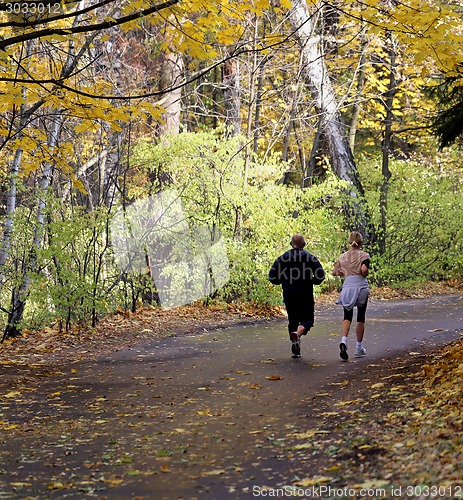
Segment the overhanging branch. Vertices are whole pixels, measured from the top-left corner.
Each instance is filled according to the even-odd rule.
[[[44,25],[56,21],[69,18],[75,18],[83,14],[96,10],[118,0],[104,0],[102,1],[80,10],[45,18],[38,19],[34,21],[21,22],[17,21],[11,21],[0,23],[0,28],[8,27],[23,28],[30,28],[39,25]],[[0,3],[0,11],[6,11],[9,5],[19,4],[22,5],[25,3],[35,4],[39,3],[34,1],[24,2],[22,0],[16,1],[12,0],[11,2]],[[51,5],[56,4],[56,0],[40,0],[40,3],[44,5]],[[68,3],[76,3],[74,2],[64,2],[64,6]]]
[[[166,2],[120,18],[114,19],[99,23],[81,26],[74,26],[66,29],[54,28],[48,28],[19,35],[0,41],[0,50],[4,50],[10,46],[28,41],[50,36],[59,35],[64,36],[82,33],[88,33],[96,31],[103,31],[110,28],[128,23],[135,20],[144,18],[150,15],[176,5],[181,0],[167,0]]]
[[[292,33],[282,40],[259,48],[243,48],[234,50],[227,56],[221,59],[198,73],[187,80],[185,80],[177,85],[160,90],[148,93],[133,95],[98,95],[83,91],[68,85],[63,82],[69,77],[57,79],[42,79],[38,80],[30,79],[22,79],[15,77],[0,77],[0,81],[11,82],[28,85],[37,85],[41,86],[49,84],[55,86],[50,92],[56,91],[57,87],[80,96],[94,99],[107,100],[139,100],[154,97],[161,97],[169,93],[185,86],[203,77],[217,67],[234,58],[245,53],[262,52],[274,47],[281,45],[287,42],[292,35]]]

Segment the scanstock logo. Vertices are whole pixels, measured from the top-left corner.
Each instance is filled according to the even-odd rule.
[[[209,226],[190,226],[177,190],[166,190],[158,194],[137,201],[127,207],[118,209],[111,223],[111,240],[114,253],[118,265],[123,273],[146,274],[149,269],[162,307],[168,308],[187,304],[209,295],[225,285],[229,279],[229,264],[224,239],[219,230]]]

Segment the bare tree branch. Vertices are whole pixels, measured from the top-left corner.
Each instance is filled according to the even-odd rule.
[[[11,21],[0,23],[0,28],[8,27],[25,28],[30,28],[38,25],[42,25],[59,20],[76,17],[117,1],[118,0],[104,0],[99,3],[97,3],[83,9],[56,16],[52,16],[35,20],[27,21],[28,22]],[[7,11],[7,9],[16,4],[24,5],[25,4],[37,5],[40,2],[33,1],[13,1],[10,2],[0,3],[0,11]],[[56,0],[40,0],[41,5],[56,5]],[[68,2],[72,4],[76,2]],[[63,4],[66,5],[67,1]]]
[[[123,17],[95,24],[76,26],[64,29],[56,28],[48,28],[31,32],[25,33],[0,41],[0,50],[5,50],[7,47],[27,41],[55,35],[60,35],[65,36],[80,33],[88,33],[96,31],[102,31],[113,27],[122,25],[135,20],[140,19],[173,6],[180,2],[180,0],[167,0],[166,2]]]
[[[229,60],[246,53],[260,52],[264,52],[271,48],[283,45],[289,41],[297,30],[294,30],[283,39],[276,42],[268,44],[258,48],[248,48],[244,47],[233,50],[230,54],[216,62],[194,75],[190,78],[176,85],[157,91],[147,93],[132,95],[98,95],[83,91],[67,85],[63,82],[72,75],[63,75],[58,79],[22,79],[15,77],[0,77],[0,81],[17,83],[29,85],[42,85],[51,84],[55,86],[50,92],[55,91],[57,87],[81,96],[95,99],[108,100],[138,100],[153,97],[161,97],[171,92],[190,84],[206,75]]]

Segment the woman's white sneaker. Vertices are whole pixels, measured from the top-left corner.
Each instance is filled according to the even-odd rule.
[[[355,350],[354,356],[357,357],[362,357],[366,355],[366,351],[364,347],[362,346],[357,346]]]

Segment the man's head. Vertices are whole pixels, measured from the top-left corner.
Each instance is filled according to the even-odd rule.
[[[290,243],[293,248],[299,249],[303,249],[306,243],[304,236],[303,236],[300,234],[296,234],[292,236],[291,241]]]

